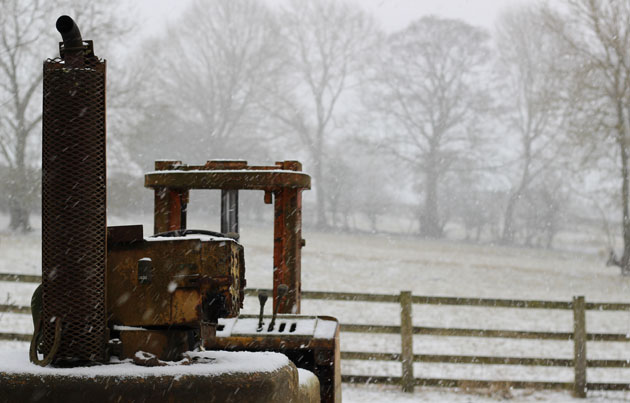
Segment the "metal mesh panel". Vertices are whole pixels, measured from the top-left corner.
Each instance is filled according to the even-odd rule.
[[[54,361],[101,361],[105,359],[107,337],[105,296],[106,254],[106,181],[105,62],[94,57],[87,58],[84,67],[70,67],[58,58],[44,62],[42,218],[42,263],[44,338],[42,349],[47,354],[53,345],[55,336],[54,318],[60,318],[62,322],[61,344]]]

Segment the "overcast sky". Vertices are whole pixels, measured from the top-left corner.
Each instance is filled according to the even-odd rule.
[[[534,1],[532,0],[354,0],[355,3],[372,12],[385,30],[390,31],[402,28],[412,21],[426,15],[433,14],[446,17],[462,19],[472,24],[492,29],[497,14],[504,8],[515,4]],[[146,34],[153,34],[159,32],[163,23],[175,20],[192,0],[137,0],[136,3],[140,19],[146,29]],[[271,4],[281,4],[286,0],[263,0]]]

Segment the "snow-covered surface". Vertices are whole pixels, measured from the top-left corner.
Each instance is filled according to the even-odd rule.
[[[315,233],[304,231],[307,246],[302,250],[302,290],[395,293],[408,289],[415,295],[433,295],[570,301],[573,295],[584,295],[587,302],[630,302],[630,278],[620,276],[618,269],[605,266],[606,257],[595,253],[567,252],[468,244],[450,241],[432,241],[400,236]],[[503,329],[571,332],[573,324],[571,311],[419,305],[413,304],[413,324],[419,326]],[[573,343],[569,341],[549,341],[427,336],[414,335],[414,354],[441,354],[573,358]],[[573,368],[415,363],[415,377],[572,381]],[[455,389],[417,388],[414,395],[402,393],[398,387],[343,384],[343,402],[494,402],[503,400],[502,391],[464,391]],[[310,300],[302,300],[302,315],[330,315],[345,323],[400,325],[400,308],[398,304]],[[248,288],[271,288],[273,268],[273,225],[260,228],[248,226],[242,221],[240,242],[245,246],[246,273]],[[0,233],[0,272],[41,274],[41,237],[36,232],[26,235],[11,235]],[[341,332],[340,339],[342,351],[363,351],[400,352],[400,336],[383,334],[372,335]],[[589,332],[630,333],[630,312],[599,312],[587,311],[587,328]],[[400,376],[401,366],[396,363],[343,360],[342,374]],[[588,359],[630,359],[630,343],[589,342],[587,348]],[[35,284],[0,282],[0,303],[29,304]],[[515,401],[584,402],[563,391],[510,391]],[[32,333],[32,320],[28,315],[0,314],[0,331]],[[630,369],[588,369],[589,382],[629,382]],[[590,392],[586,401],[603,402],[630,401],[628,392]],[[216,229],[217,217],[197,221],[191,214],[189,227]],[[256,297],[247,297],[242,313],[258,315],[259,305]],[[109,217],[110,225],[139,221]],[[3,342],[0,348],[13,349],[26,343]],[[153,227],[149,216],[143,221],[145,229]],[[265,314],[270,315],[272,303],[266,303]],[[593,250],[582,244],[575,250]],[[8,224],[0,221],[0,229]]]
[[[318,318],[318,322],[313,335],[315,339],[334,339],[338,326],[338,322],[331,320],[325,320],[321,318]]]
[[[308,316],[282,315],[278,315],[273,329],[269,330],[272,317],[267,315],[263,316],[263,327],[261,331],[258,331],[259,317],[249,316],[244,317],[219,319],[219,324],[225,327],[221,330],[217,330],[217,336],[221,337],[236,336],[252,336],[271,335],[298,336],[311,336],[321,339],[330,339],[334,338],[336,329],[338,324],[336,321]]]
[[[237,242],[233,238],[221,237],[209,235],[199,234],[188,234],[190,235],[175,237],[177,236],[167,236],[149,237],[145,238],[145,241],[154,242],[174,241],[179,240],[200,240],[205,242],[210,241],[218,241]]]
[[[317,381],[317,376],[316,378],[315,374],[310,371],[300,368],[298,368],[298,372],[299,380],[300,385],[307,385],[315,381]]]
[[[24,373],[42,375],[50,374],[89,378],[103,376],[131,377],[170,376],[195,375],[208,375],[213,376],[225,374],[240,373],[272,372],[280,369],[289,364],[288,358],[282,354],[270,352],[238,352],[216,351],[192,352],[186,353],[197,361],[189,365],[173,365],[150,367],[136,365],[129,360],[119,361],[115,360],[112,364],[87,367],[64,368],[41,367],[29,362],[28,348],[17,348],[13,349],[0,349],[0,372],[19,374]]]
[[[507,402],[511,403],[532,402],[573,403],[617,403],[628,402],[630,397],[627,393],[611,392],[589,392],[587,399],[572,398],[568,391],[514,390],[505,389],[491,390],[470,390],[435,388],[416,388],[414,394],[401,392],[400,387],[385,385],[353,385],[343,384],[342,399],[344,403],[359,403],[370,402],[379,403],[383,402],[410,403],[426,402],[435,403],[476,403]]]
[[[276,169],[269,169],[271,170],[263,169],[226,169],[224,170],[169,170],[151,171],[146,173],[146,175],[150,175],[169,174],[173,173],[177,174],[194,173],[200,174],[207,173],[229,174],[230,173],[288,173],[293,174],[308,175],[303,172],[299,171]]]
[[[118,325],[114,325],[113,328],[113,330],[120,331],[146,331],[147,329],[140,327],[128,326]]]

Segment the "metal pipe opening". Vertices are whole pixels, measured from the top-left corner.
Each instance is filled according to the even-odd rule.
[[[64,45],[66,49],[82,47],[83,43],[80,31],[78,27],[72,18],[66,15],[61,15],[57,20],[56,24],[56,28],[61,35]]]

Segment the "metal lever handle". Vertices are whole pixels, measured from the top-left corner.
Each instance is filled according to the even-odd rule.
[[[275,305],[274,311],[273,313],[272,320],[269,326],[268,331],[272,331],[274,329],[277,313],[280,303],[284,297],[285,297],[288,292],[288,286],[284,284],[282,284],[277,287],[277,302]]]
[[[264,291],[260,291],[262,292],[259,292],[258,297],[260,305],[260,310],[258,326],[257,330],[258,332],[262,331],[263,327],[263,320],[264,306],[268,298],[268,294]]]

